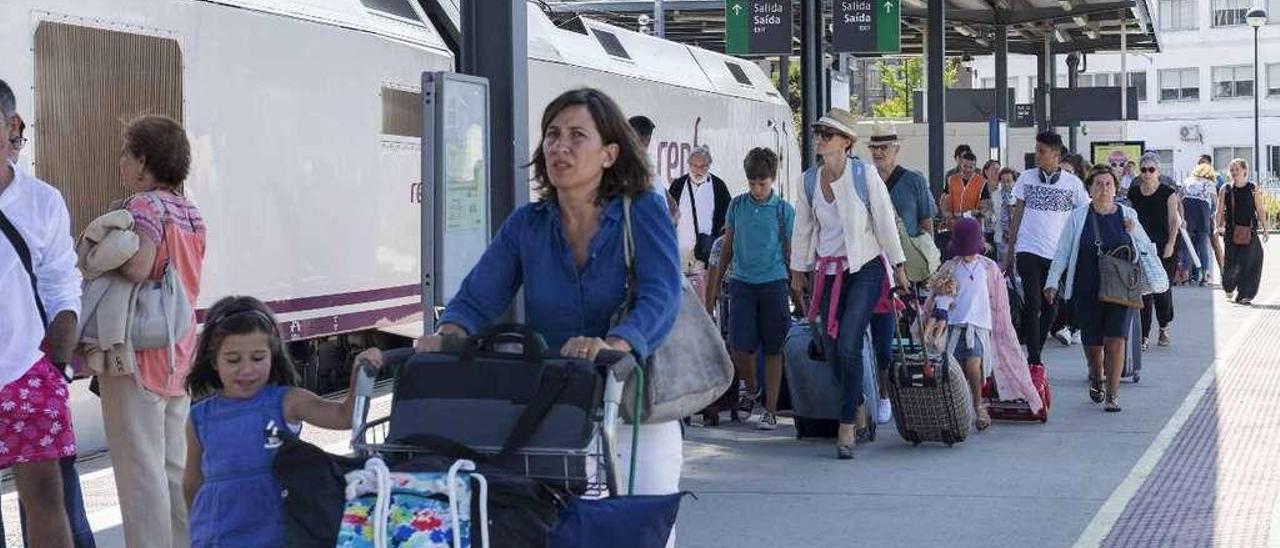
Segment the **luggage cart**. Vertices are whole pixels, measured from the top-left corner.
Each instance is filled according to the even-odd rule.
[[[523,449],[515,451],[516,465],[504,463],[503,468],[513,473],[519,473],[549,486],[561,488],[574,495],[589,498],[627,494],[619,490],[620,472],[615,458],[617,454],[616,433],[624,383],[634,373],[643,387],[643,375],[630,352],[600,351],[595,365],[603,383],[603,404],[592,420],[594,424],[594,441],[587,446],[550,449]],[[358,366],[352,425],[351,449],[360,456],[378,456],[389,461],[438,454],[416,446],[386,443],[391,416],[369,421],[368,414],[374,387],[374,369],[365,363]],[[475,451],[484,456],[498,455],[499,448],[479,448]],[[632,441],[634,451],[637,440],[634,435]],[[637,393],[637,414],[640,397]]]

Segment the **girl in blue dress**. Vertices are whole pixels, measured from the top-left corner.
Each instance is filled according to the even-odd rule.
[[[253,297],[224,297],[209,310],[186,388],[199,402],[192,407],[187,427],[188,449],[183,485],[190,514],[191,545],[196,548],[207,547],[267,548],[285,545],[281,506],[281,489],[270,471],[276,450],[264,433],[269,429],[300,431],[302,422],[329,429],[351,429],[354,389],[341,402],[324,399],[305,389],[296,387],[297,374],[278,333],[276,320],[268,307]],[[380,368],[382,357],[377,349],[369,349],[356,357]]]

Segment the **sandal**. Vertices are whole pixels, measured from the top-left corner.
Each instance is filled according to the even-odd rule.
[[[992,420],[989,414],[984,406],[977,411],[977,418],[975,422],[975,426],[978,431],[983,431],[991,426]]]
[[[1097,403],[1103,402],[1105,395],[1105,389],[1102,380],[1090,376],[1089,381],[1089,397],[1092,402]]]
[[[1104,411],[1111,413],[1120,412],[1123,410],[1118,403],[1116,396],[1112,394],[1108,394],[1104,408]]]

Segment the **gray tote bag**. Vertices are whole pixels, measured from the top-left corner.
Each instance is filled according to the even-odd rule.
[[[633,405],[622,405],[624,418],[631,423],[659,423],[682,419],[700,411],[720,397],[728,388],[734,377],[734,368],[718,330],[688,280],[683,280],[679,313],[670,334],[643,364],[645,384],[639,420],[634,416]],[[631,199],[624,196],[624,253],[627,270],[626,297],[615,318],[614,325],[623,320],[635,304],[638,289],[635,271],[635,253],[631,219]],[[632,376],[625,385],[622,402],[634,402],[636,395],[636,377]]]

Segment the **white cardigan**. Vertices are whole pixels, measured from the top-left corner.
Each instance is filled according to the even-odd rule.
[[[843,222],[848,272],[856,272],[866,263],[884,253],[891,265],[898,265],[906,261],[897,227],[897,218],[886,186],[875,169],[859,160],[848,162],[844,173],[831,185],[835,196],[835,205]],[[803,173],[794,188],[802,189],[798,196],[792,239],[791,270],[807,272],[812,270],[816,261],[816,253],[819,230],[813,207],[804,192],[804,176]],[[871,215],[867,216],[867,207],[854,190],[852,168],[858,164],[865,173]],[[814,199],[821,199],[820,181]]]
[[[1046,288],[1056,288],[1064,300],[1071,299],[1076,265],[1078,260],[1079,240],[1092,204],[1073,210],[1059,240],[1057,249],[1046,280]],[[1135,251],[1139,253],[1157,253],[1155,246],[1146,233],[1138,219],[1136,211],[1126,205],[1116,204],[1120,208],[1128,231],[1133,241]],[[1062,280],[1064,270],[1067,278]],[[1060,284],[1065,283],[1065,288]]]

